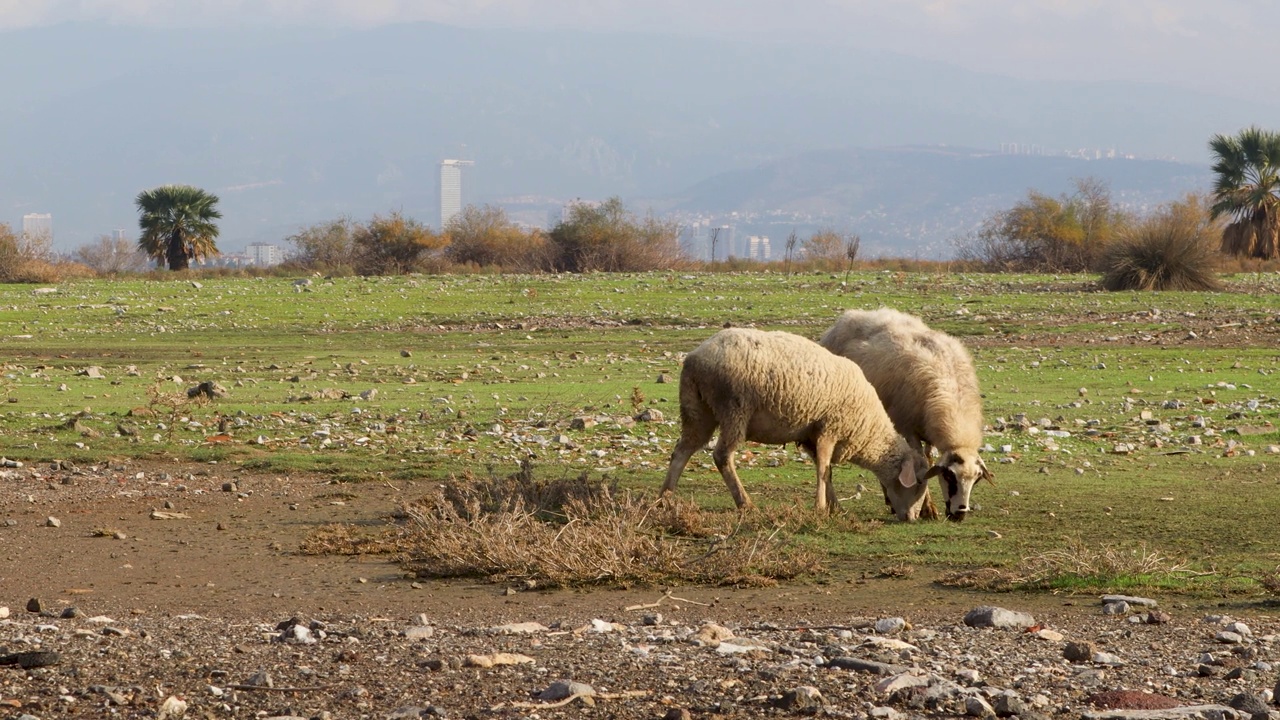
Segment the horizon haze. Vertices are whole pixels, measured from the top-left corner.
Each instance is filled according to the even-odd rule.
[[[0,0],[0,67],[5,69],[10,101],[0,114],[0,221],[17,227],[24,212],[53,212],[56,247],[66,251],[119,228],[137,229],[132,199],[141,190],[171,181],[201,186],[222,196],[224,250],[282,239],[303,226],[345,215],[358,218],[399,210],[433,224],[438,220],[438,162],[468,154],[464,202],[498,204],[536,220],[567,200],[621,196],[631,209],[704,213],[803,208],[811,220],[857,231],[884,210],[883,193],[844,190],[782,179],[817,177],[905,193],[891,223],[870,230],[873,246],[901,227],[937,225],[952,216],[957,234],[973,223],[956,208],[991,208],[1033,189],[1056,195],[1080,177],[1097,175],[1145,205],[1207,187],[1208,138],[1278,116],[1272,78],[1222,72],[1228,61],[1250,66],[1249,53],[1267,53],[1258,37],[1280,8],[1236,0],[1209,8],[1183,0],[1107,3],[829,0],[781,7],[761,0],[643,3],[492,0],[478,3],[205,0],[178,4],[149,0],[97,2]],[[878,162],[843,173],[831,169],[832,160],[862,162],[898,147],[945,149],[908,162]],[[1029,188],[981,180],[938,183],[936,178],[978,167],[1003,167],[1011,180],[1042,183]],[[998,155],[1016,146],[1026,166],[947,161],[945,155]],[[1132,158],[1141,170],[1059,161],[1067,155]],[[944,226],[929,237],[900,238],[906,252],[938,254]],[[987,196],[974,198],[966,186],[987,187]],[[880,206],[860,206],[861,199],[879,196]],[[915,202],[912,187],[931,195]]]

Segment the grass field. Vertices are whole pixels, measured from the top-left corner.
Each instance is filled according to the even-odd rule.
[[[1206,592],[1255,592],[1274,580],[1280,560],[1280,382],[1280,282],[1265,276],[1233,277],[1223,293],[1100,293],[1091,277],[870,273],[831,275],[657,273],[620,276],[473,276],[313,279],[307,287],[283,278],[74,282],[52,288],[0,285],[0,342],[4,349],[0,454],[27,463],[218,462],[270,473],[320,472],[349,482],[512,474],[524,463],[540,477],[598,476],[633,490],[654,493],[679,430],[677,397],[680,356],[727,323],[789,330],[815,339],[846,307],[896,306],[964,339],[973,353],[986,399],[988,459],[997,481],[974,489],[979,510],[961,524],[887,522],[875,478],[856,468],[837,468],[837,489],[856,524],[808,523],[798,538],[843,566],[948,570],[995,568],[1046,587],[1171,585]],[[741,476],[759,504],[781,506],[812,503],[813,466],[793,448],[752,446],[744,450]],[[728,514],[731,503],[707,453],[695,457],[681,482],[681,495]],[[214,380],[229,391],[222,399],[187,399],[187,389]],[[646,408],[663,412],[662,421],[633,421]]]

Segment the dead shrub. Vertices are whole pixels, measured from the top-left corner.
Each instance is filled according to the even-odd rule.
[[[1183,291],[1220,290],[1222,286],[1217,275],[1216,266],[1219,256],[1215,248],[1211,227],[1181,220],[1173,214],[1156,215],[1144,221],[1108,249],[1103,261],[1104,271],[1102,285],[1106,290]]]
[[[402,556],[402,564],[421,577],[484,577],[499,582],[530,582],[543,587],[598,585],[650,585],[665,582],[765,585],[819,570],[816,556],[795,546],[782,527],[752,527],[735,513],[705,514],[691,502],[668,498],[656,502],[579,478],[544,484],[522,480],[518,474],[509,479],[450,483],[403,509],[412,522],[409,548]]]

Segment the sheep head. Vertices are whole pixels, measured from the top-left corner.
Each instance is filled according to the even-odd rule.
[[[901,463],[894,468],[896,475],[890,473],[888,477],[879,477],[886,499],[899,520],[911,522],[919,519],[927,489],[926,474],[929,468],[927,461],[918,452],[908,451],[902,456]]]
[[[954,521],[962,521],[970,510],[970,499],[972,488],[981,479],[993,480],[993,475],[976,452],[964,450],[951,450],[942,454],[937,463],[924,474],[925,479],[939,476],[944,495],[947,518]]]

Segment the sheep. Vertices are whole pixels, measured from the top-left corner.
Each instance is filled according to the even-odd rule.
[[[939,450],[938,462],[925,474],[926,479],[939,474],[948,519],[962,521],[970,510],[971,490],[979,479],[994,479],[978,452],[983,440],[982,403],[972,359],[963,345],[953,337],[929,328],[917,317],[888,308],[871,311],[848,310],[820,337],[820,344],[832,352],[856,362],[881,399],[890,418],[911,445],[931,458],[930,446]]]
[[[831,482],[831,463],[849,461],[875,473],[899,520],[917,520],[927,484],[917,479],[929,468],[927,461],[897,433],[872,388],[855,363],[831,354],[813,341],[790,333],[731,328],[720,331],[685,356],[679,384],[681,436],[673,451],[661,494],[673,494],[680,476],[694,452],[706,446],[718,426],[720,434],[712,457],[739,509],[753,509],[753,503],[737,477],[733,452],[744,440],[778,445],[794,442],[815,459],[817,482],[816,509],[834,512],[838,503]]]

